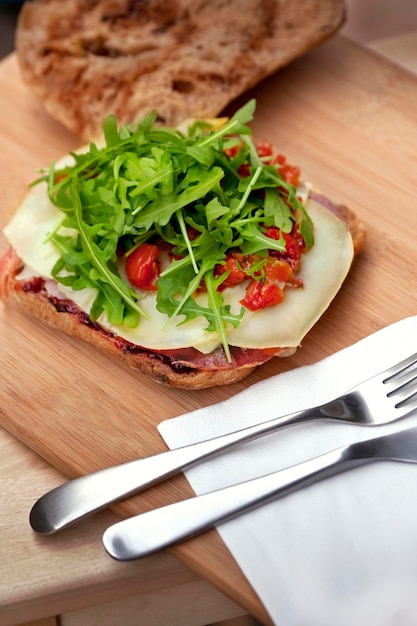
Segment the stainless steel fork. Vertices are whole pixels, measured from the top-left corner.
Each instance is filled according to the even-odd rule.
[[[30,514],[30,524],[35,531],[42,534],[52,534],[87,516],[112,504],[135,494],[182,471],[198,462],[239,444],[265,435],[281,428],[312,420],[334,420],[367,425],[379,425],[401,419],[417,408],[417,353],[379,374],[363,382],[345,394],[323,405],[276,418],[232,433],[112,467],[72,480],[43,495],[34,505]]]
[[[131,560],[143,557],[199,534],[215,525],[228,520],[267,501],[281,497],[324,479],[347,470],[376,461],[391,461],[417,463],[417,427],[413,426],[400,431],[346,445],[288,468],[244,482],[155,509],[111,525],[103,534],[103,543],[106,550],[116,560]]]

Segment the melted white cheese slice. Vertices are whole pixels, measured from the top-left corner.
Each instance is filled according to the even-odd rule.
[[[303,256],[300,276],[304,282],[304,289],[287,289],[285,299],[281,304],[255,312],[246,312],[238,328],[229,330],[228,340],[230,345],[251,348],[298,347],[305,335],[325,311],[340,288],[349,270],[353,257],[353,243],[346,224],[316,202],[308,200],[307,209],[315,227],[315,245]],[[47,236],[59,226],[63,217],[61,212],[49,201],[44,184],[40,184],[30,190],[4,231],[8,241],[33,274],[51,278],[51,270],[59,254]],[[139,326],[133,329],[110,324],[104,314],[98,320],[104,327],[136,345],[155,350],[172,349],[193,346],[205,353],[210,352],[221,343],[216,333],[204,331],[207,321],[203,318],[197,318],[180,325],[181,316],[166,327],[168,317],[156,310],[156,294],[150,291],[140,303],[151,319],[141,319]],[[88,314],[95,296],[95,291],[88,289],[77,291],[59,284],[59,290],[73,301]],[[244,296],[245,284],[224,290],[223,294],[226,304],[231,304],[233,311],[238,312],[240,308],[239,300]],[[205,296],[201,294],[202,304]]]

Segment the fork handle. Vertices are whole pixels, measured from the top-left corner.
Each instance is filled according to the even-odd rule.
[[[321,414],[322,406],[313,409],[297,412],[214,438],[108,468],[74,479],[48,492],[36,501],[30,513],[30,524],[35,531],[41,534],[52,534],[110,505],[133,495],[176,474],[202,460],[213,456],[236,445],[267,434],[278,428],[324,416]]]
[[[114,524],[107,529],[103,536],[103,544],[109,555],[118,560],[132,560],[146,556],[196,535],[247,510],[252,509],[269,500],[286,495],[308,485],[357,465],[374,460],[373,456],[360,457],[360,455],[352,453],[352,446],[346,446],[281,471],[162,507]]]

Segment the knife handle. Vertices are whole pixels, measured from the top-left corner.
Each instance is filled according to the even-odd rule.
[[[244,429],[168,451],[108,468],[77,478],[57,487],[45,494],[35,502],[30,513],[30,523],[34,531],[45,535],[54,533],[93,513],[105,508],[111,504],[129,497],[176,474],[202,460],[213,456],[236,445],[267,434],[279,428],[323,416],[321,407],[294,413],[276,418]]]
[[[286,495],[303,487],[345,470],[354,465],[362,464],[374,459],[372,455],[363,458],[357,453],[351,453],[352,446],[346,446],[286,469],[268,475],[162,507],[119,522],[109,527],[103,534],[103,544],[109,555],[118,560],[132,560],[147,556],[198,534],[245,511],[252,509],[272,499]]]

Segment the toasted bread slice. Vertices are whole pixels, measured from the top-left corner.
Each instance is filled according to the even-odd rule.
[[[190,117],[214,117],[237,97],[266,77],[334,34],[344,22],[345,0],[212,0],[208,2],[201,0],[150,0],[146,2],[130,0],[34,0],[23,5],[17,29],[16,44],[22,77],[40,98],[51,115],[76,134],[89,141],[100,134],[104,119],[112,112],[121,124],[135,122],[152,108],[157,109],[161,123],[173,126]]]
[[[90,320],[89,316],[75,305],[71,300],[55,295],[49,291],[44,280],[39,277],[21,278],[22,262],[11,248],[0,260],[0,298],[10,297],[32,315],[55,328],[72,336],[79,338],[105,353],[117,357],[131,367],[149,376],[157,382],[173,387],[188,389],[198,389],[233,383],[245,378],[259,366],[275,356],[285,357],[294,353],[297,348],[284,346],[264,349],[250,349],[231,347],[232,362],[228,362],[222,348],[217,348],[214,352],[204,355],[194,348],[155,351],[135,345],[112,333]],[[316,195],[316,199],[346,223],[352,238],[355,256],[364,245],[365,233],[363,224],[354,212],[346,206],[335,205],[322,195]]]

